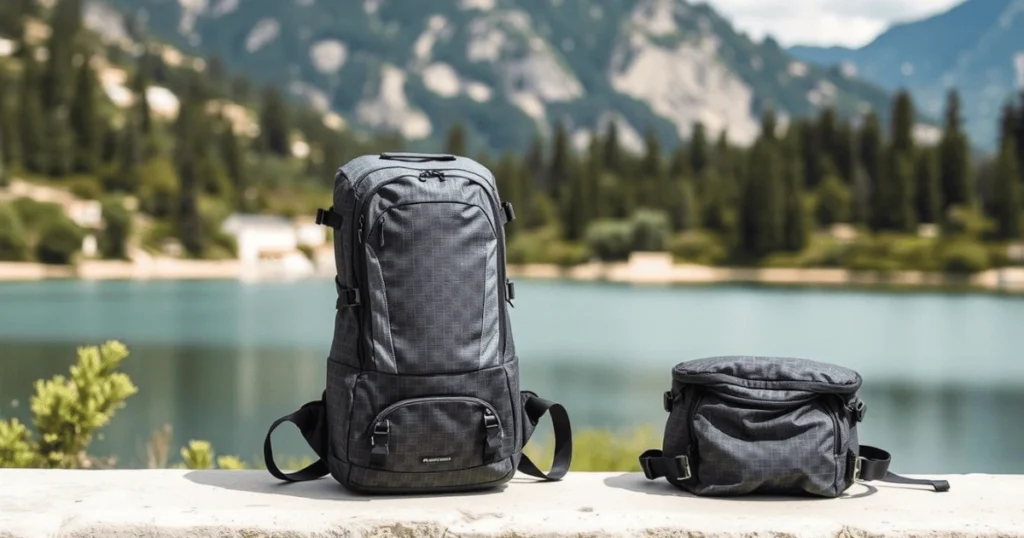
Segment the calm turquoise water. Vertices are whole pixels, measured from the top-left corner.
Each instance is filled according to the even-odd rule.
[[[852,367],[864,375],[868,415],[861,434],[863,442],[891,448],[897,473],[968,472],[1024,473],[1024,299],[981,295],[902,294],[723,287],[671,288],[559,282],[519,282],[512,320],[522,365],[523,387],[566,404],[575,426],[626,429],[643,424],[664,425],[660,394],[668,387],[671,366],[685,360],[718,354],[772,354],[812,358]],[[211,440],[218,451],[256,459],[269,422],[321,394],[332,329],[335,293],[330,279],[295,283],[177,282],[53,282],[0,284],[0,415],[25,418],[32,380],[67,371],[77,345],[117,338],[133,351],[125,367],[140,388],[90,451],[95,454],[115,454],[123,467],[144,466],[144,444],[153,430],[172,423],[176,448],[194,437]],[[283,453],[308,454],[297,434],[283,430],[274,443]]]

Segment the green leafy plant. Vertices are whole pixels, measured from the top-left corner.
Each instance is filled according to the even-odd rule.
[[[110,459],[101,460],[87,455],[86,450],[97,432],[109,423],[116,411],[123,408],[126,400],[138,390],[127,375],[117,370],[129,353],[127,347],[119,341],[109,341],[100,346],[79,347],[77,362],[71,366],[69,378],[58,375],[47,381],[40,380],[35,383],[35,392],[30,403],[36,435],[16,419],[0,421],[0,467],[65,468],[87,468],[112,466],[114,461]]]

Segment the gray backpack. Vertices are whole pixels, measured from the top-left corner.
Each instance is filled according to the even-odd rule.
[[[912,485],[927,485],[940,492],[950,489],[947,481],[909,478],[889,472],[890,453],[875,447],[859,444],[857,425],[865,418],[866,404],[857,396],[863,380],[857,372],[836,365],[794,358],[727,356],[694,360],[676,365],[672,372],[672,387],[663,397],[664,407],[670,414],[665,427],[663,450],[649,450],[640,455],[640,464],[648,480],[664,477],[673,485],[694,495],[717,497],[751,494],[802,495],[837,498],[857,481],[880,481]]]
[[[334,336],[328,361],[326,389],[321,398],[274,422],[264,443],[264,458],[270,474],[284,481],[317,479],[329,473],[347,489],[364,493],[413,493],[465,491],[499,486],[509,481],[517,470],[545,480],[559,480],[569,469],[572,451],[570,423],[564,407],[519,390],[519,366],[508,314],[515,286],[507,279],[504,226],[515,218],[510,204],[501,202],[492,172],[474,160],[453,155],[389,153],[358,157],[342,167],[335,178],[332,208],[318,210],[316,222],[334,228],[337,300]],[[285,421],[295,423],[320,459],[304,469],[286,475],[274,463],[270,438],[274,429]],[[521,452],[541,417],[550,411],[555,434],[555,453],[551,470],[545,474]]]

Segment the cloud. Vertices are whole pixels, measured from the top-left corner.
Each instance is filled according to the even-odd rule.
[[[893,23],[920,18],[948,9],[963,0],[707,0],[715,9],[732,20],[737,28],[758,39],[766,35],[771,35],[784,46],[798,44],[864,46]]]

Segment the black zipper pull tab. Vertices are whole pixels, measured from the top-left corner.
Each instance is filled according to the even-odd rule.
[[[513,281],[506,279],[506,300],[509,305],[514,309],[515,289],[515,285]]]
[[[381,219],[381,224],[379,236],[379,247],[382,249],[385,245],[385,236],[386,220],[383,216]]]
[[[435,171],[436,177],[438,177],[441,182],[443,182],[447,179],[442,171]]]
[[[360,244],[363,244],[364,239],[363,236],[365,215],[360,215],[357,232],[357,237]]]

